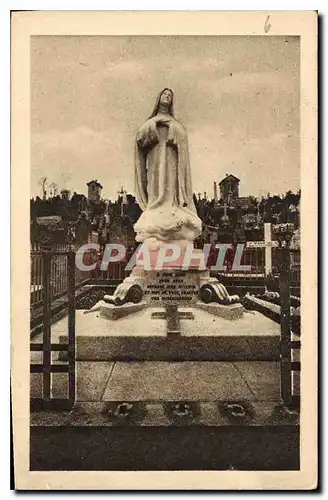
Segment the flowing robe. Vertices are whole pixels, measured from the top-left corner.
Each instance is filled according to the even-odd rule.
[[[169,114],[158,114],[145,122],[137,133],[135,148],[135,188],[137,200],[143,212],[140,218],[134,227],[137,241],[143,241],[152,237],[160,241],[175,240],[186,240],[193,241],[201,232],[201,221],[198,217],[193,199],[189,158],[187,134],[184,126]]]

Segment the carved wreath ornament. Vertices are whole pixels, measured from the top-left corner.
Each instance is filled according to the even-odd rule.
[[[192,416],[193,416],[191,406],[185,403],[179,403],[175,404],[172,410],[172,415],[178,418],[186,418]]]
[[[121,403],[119,404],[118,404],[116,409],[114,412],[114,416],[120,420],[124,420],[124,421],[130,418],[131,418],[133,411],[133,405],[129,403]]]

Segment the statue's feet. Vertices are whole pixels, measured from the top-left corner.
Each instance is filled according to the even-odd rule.
[[[89,309],[84,311],[84,314],[87,314],[99,311],[101,308],[101,306],[105,305],[105,301],[103,300],[99,300],[94,306]]]
[[[203,280],[203,283],[200,288],[199,293],[199,297],[202,302],[207,304],[212,302],[217,303],[224,305],[229,305],[233,304],[240,303],[240,299],[238,295],[229,295],[226,287],[217,280],[212,278],[207,279],[209,280]]]

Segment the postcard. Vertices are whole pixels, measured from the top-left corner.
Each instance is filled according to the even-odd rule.
[[[14,446],[15,486],[18,490],[307,490],[317,488],[317,13],[309,11],[279,12],[150,12],[22,11],[12,13],[12,351],[11,370]]]

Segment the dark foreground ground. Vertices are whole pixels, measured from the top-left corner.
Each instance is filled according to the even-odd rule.
[[[31,470],[253,470],[299,470],[299,417],[297,413],[286,412],[280,401],[280,370],[277,362],[88,362],[77,362],[77,404],[72,412],[32,412],[31,417],[30,452],[30,466]],[[54,374],[53,391],[57,397],[65,396],[67,385],[60,374]],[[39,373],[34,375],[31,379],[31,395],[41,396],[42,386]],[[191,412],[186,418],[171,413],[177,403],[183,401]],[[122,403],[128,403],[131,412],[130,417],[124,418],[116,412]]]
[[[230,426],[218,427],[185,427],[31,427],[30,470],[68,470],[229,470],[299,470],[299,426],[243,427]]]

